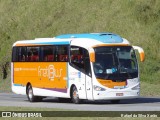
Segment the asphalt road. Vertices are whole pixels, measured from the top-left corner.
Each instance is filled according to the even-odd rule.
[[[110,101],[83,101],[85,102],[81,104],[65,103],[59,103],[58,99],[56,98],[46,98],[41,102],[30,103],[27,98],[27,97],[23,95],[19,95],[11,93],[0,93],[0,106],[14,106],[25,107],[48,108],[52,108],[69,109],[73,110],[92,111],[160,111],[160,98],[156,97],[141,97],[137,99],[126,100],[122,100],[119,104],[111,104]]]

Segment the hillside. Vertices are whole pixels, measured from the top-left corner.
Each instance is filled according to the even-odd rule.
[[[44,37],[53,37],[60,34],[69,33],[78,33],[101,32],[112,32],[118,34],[127,39],[134,45],[140,46],[145,50],[146,56],[146,60],[144,63],[140,63],[141,79],[142,81],[146,81],[149,83],[160,84],[160,32],[160,0],[95,0],[32,0],[0,0],[0,58],[1,80],[3,79],[10,80],[10,64],[12,44],[18,40],[32,39]]]

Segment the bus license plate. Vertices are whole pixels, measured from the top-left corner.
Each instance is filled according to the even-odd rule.
[[[123,96],[123,93],[116,93],[116,96]]]

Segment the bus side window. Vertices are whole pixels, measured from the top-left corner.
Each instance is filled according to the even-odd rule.
[[[32,61],[30,62],[35,61],[39,61],[39,47],[27,47],[27,58],[26,56],[27,60],[28,61]]]
[[[68,62],[68,46],[64,45],[58,45],[57,48],[57,57],[58,55],[57,61],[60,62]]]
[[[44,61],[53,61],[54,60],[54,56],[52,55],[46,55],[44,59]]]
[[[60,61],[68,61],[68,55],[60,55],[59,58]]]
[[[74,46],[72,46],[70,52],[71,58],[70,59],[71,63],[75,68],[81,70],[79,71],[84,71],[84,61],[83,48]]]
[[[12,56],[12,61],[15,62],[25,62],[26,60],[26,47],[13,47]]]
[[[17,47],[13,47],[12,50],[12,62],[17,62],[18,58],[18,53],[17,55],[18,48]]]
[[[91,76],[91,71],[90,60],[89,53],[85,48],[84,51],[84,61],[85,73],[86,75]]]
[[[46,61],[50,62],[55,61],[55,56],[54,58],[55,54],[55,46],[42,46],[41,49],[41,53],[42,61]]]
[[[89,55],[88,50],[84,49],[85,48],[75,46],[71,46],[70,51],[70,57],[71,55],[70,60],[71,66],[80,71],[84,73],[89,76],[91,76],[91,69]]]
[[[31,61],[39,61],[39,58],[38,51],[34,51],[32,57],[31,56]]]
[[[31,61],[31,52],[27,52],[27,59],[26,57],[27,61]]]
[[[19,63],[21,61],[26,61],[26,47],[18,47],[18,59]]]

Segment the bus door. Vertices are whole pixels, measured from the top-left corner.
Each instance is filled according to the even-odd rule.
[[[92,80],[91,73],[90,62],[88,50],[87,50],[84,48],[77,46],[71,46],[70,55],[71,55],[70,59],[71,59],[70,61],[73,68],[74,66],[75,70],[76,68],[79,75],[78,76],[79,79],[80,77],[81,81],[79,84],[83,84],[81,85],[85,87],[81,88],[84,90],[83,93],[84,94],[85,91],[85,95],[83,96],[86,96],[88,100],[89,99],[93,99],[93,97],[92,90],[93,92]],[[71,69],[70,71],[72,71]]]
[[[92,100],[93,98],[93,88],[92,81],[91,77],[90,77],[86,75],[86,92],[87,98],[88,100]]]
[[[84,65],[85,73],[85,79],[86,91],[86,95],[88,100],[92,100],[93,98],[93,84],[91,72],[91,68],[89,56],[88,51],[85,50],[84,55],[85,56],[85,60],[83,61],[85,61]]]

